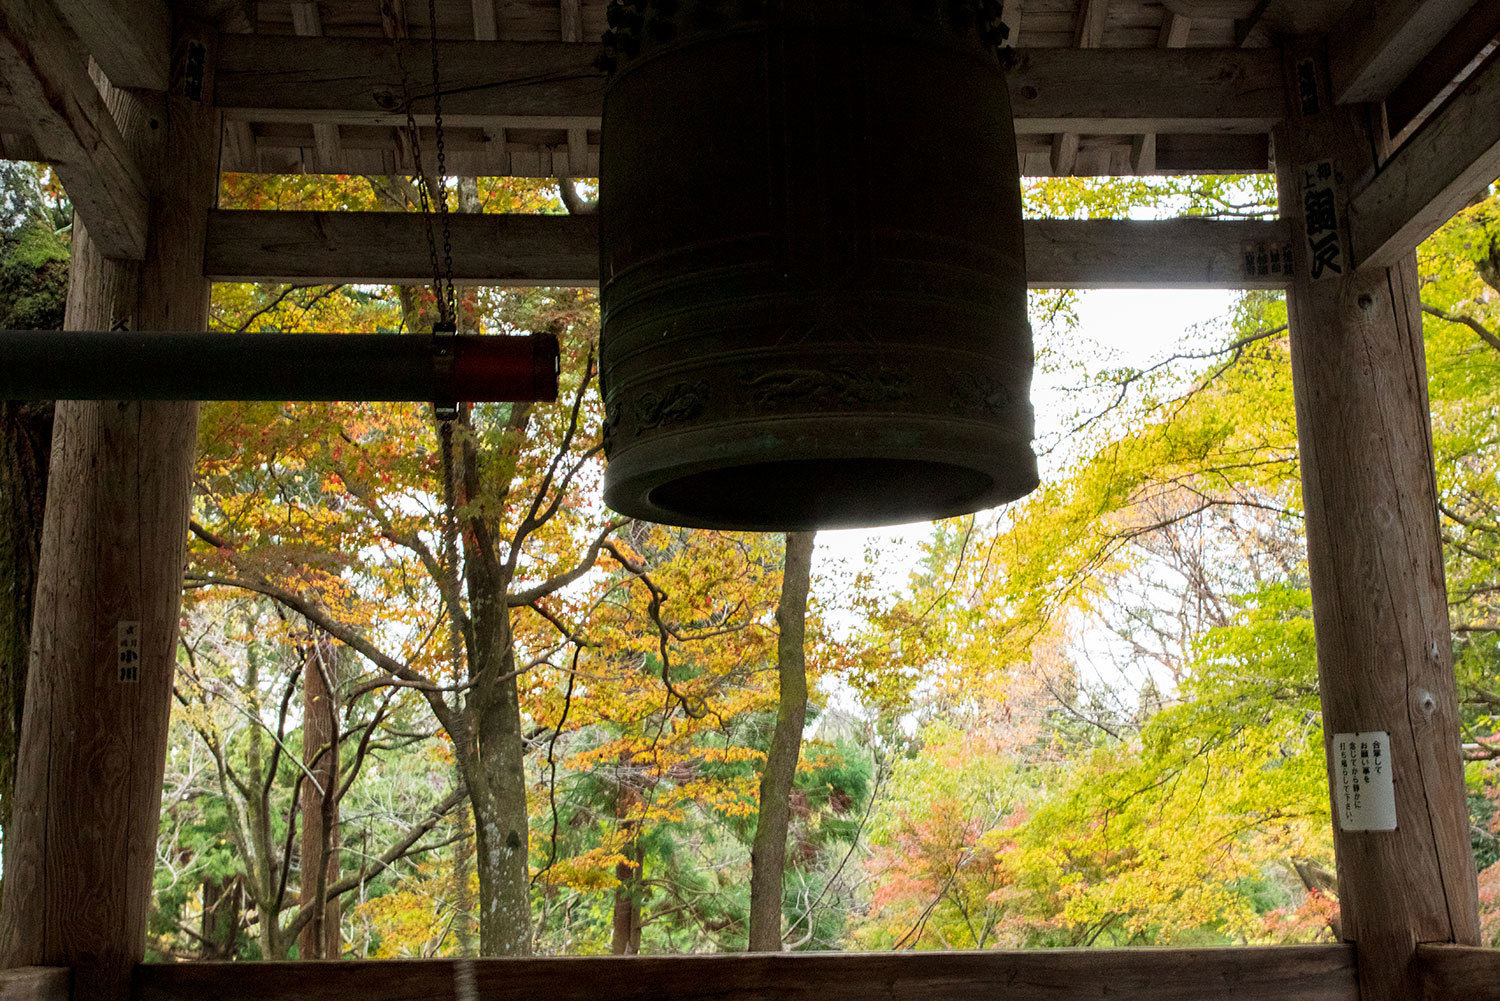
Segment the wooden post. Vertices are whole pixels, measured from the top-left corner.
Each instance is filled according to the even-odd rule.
[[[80,1001],[128,998],[130,970],[143,956],[169,719],[197,409],[194,403],[76,402],[58,404],[12,829],[6,832],[6,905],[0,919],[0,966],[53,965],[74,968],[74,997]],[[219,126],[210,104],[216,37],[211,30],[180,24],[175,32],[170,90],[165,94],[112,93],[112,111],[150,183],[146,258],[138,264],[106,260],[83,226],[75,226],[67,324],[70,328],[206,329],[209,287],[202,275],[207,216],[216,194]]]
[[[1415,254],[1391,267],[1354,271],[1347,222],[1348,197],[1374,166],[1369,107],[1332,105],[1322,41],[1296,40],[1285,49],[1289,107],[1275,142],[1282,213],[1290,221],[1296,267],[1288,294],[1294,382],[1320,683],[1333,804],[1343,936],[1357,943],[1362,1001],[1419,998],[1412,960],[1418,942],[1478,942],[1477,892],[1459,747],[1456,694],[1440,537]],[[1381,816],[1381,777],[1393,776],[1394,830]],[[1337,737],[1356,734],[1348,760]]]

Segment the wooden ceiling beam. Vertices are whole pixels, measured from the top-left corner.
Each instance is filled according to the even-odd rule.
[[[145,256],[148,206],[147,187],[133,156],[87,69],[86,56],[75,34],[66,26],[48,0],[0,0],[0,75],[42,159],[51,164],[96,244],[108,258],[139,260]]]
[[[1283,113],[1283,83],[1274,51],[1201,49],[1020,49],[1009,77],[1018,132],[1104,134],[1221,132],[1267,133]],[[225,35],[215,100],[230,119],[273,122],[334,122],[346,124],[402,124],[405,119],[394,43],[383,39]],[[606,77],[594,66],[598,47],[580,42],[440,42],[445,122],[453,126],[597,128]],[[419,122],[431,118],[430,89],[413,69],[409,78]],[[404,41],[407,67],[427,66],[426,41]]]
[[[1443,37],[1465,16],[1477,0],[1383,0],[1379,2],[1354,2],[1328,37],[1328,56],[1335,103],[1372,102],[1382,100],[1431,53]]]
[[[1254,261],[1247,272],[1246,253],[1269,249],[1279,260],[1286,246],[1286,228],[1280,221],[1231,221],[1181,219],[1164,221],[1030,220],[1025,223],[1029,284],[1039,288],[1280,288],[1286,281],[1280,272],[1255,273]],[[431,279],[421,216],[413,213],[336,212],[217,211],[211,214],[205,266],[208,277],[217,281],[277,281],[388,284],[422,283]],[[598,221],[595,215],[450,215],[455,279],[461,283],[512,286],[585,286],[598,284]]]
[[[171,17],[164,0],[53,0],[57,9],[114,86],[159,91],[167,90],[171,47]]]
[[[1500,176],[1500,52],[1496,52],[1401,146],[1366,186],[1352,197],[1349,214],[1353,256],[1358,267],[1391,267]]]

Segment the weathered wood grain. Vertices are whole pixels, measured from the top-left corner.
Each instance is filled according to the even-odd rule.
[[[1434,49],[1387,97],[1385,102],[1388,130],[1392,136],[1398,136],[1435,101],[1444,96],[1456,86],[1457,78],[1467,70],[1473,71],[1482,56],[1500,37],[1500,3],[1476,3],[1466,16],[1457,23]]]
[[[1426,944],[1417,946],[1416,962],[1419,969],[1422,987],[1421,1001],[1500,1001],[1500,950],[1468,946]]]
[[[131,970],[143,955],[153,873],[178,621],[191,465],[196,443],[196,403],[61,402],[57,407],[13,824],[6,832],[6,905],[0,912],[0,966],[67,965],[73,968],[73,997],[79,1001],[126,1001]],[[216,195],[218,121],[201,88],[187,86],[202,73],[211,88],[214,33],[185,27],[179,31],[168,94],[116,93],[112,99],[132,154],[157,165],[150,179],[150,210],[145,259],[138,264],[107,259],[84,218],[75,219],[66,325],[73,329],[206,329],[209,286],[203,279],[201,255],[208,209]],[[139,642],[133,676],[119,672],[122,623],[136,623]]]
[[[1287,231],[1282,222],[1182,219],[1165,221],[1031,220],[1025,224],[1029,278],[1032,287],[1137,288],[1277,288],[1286,282],[1282,275],[1246,276],[1242,257],[1246,243],[1283,246]],[[217,211],[210,218],[204,272],[215,281],[279,280],[321,282],[420,283],[431,280],[420,215],[406,213],[336,213]],[[465,283],[519,286],[598,284],[597,216],[461,215],[450,218],[456,281]]]
[[[159,91],[167,90],[171,43],[171,22],[166,3],[161,0],[52,0],[59,12],[79,38],[86,53],[94,58],[114,86]]]
[[[1351,202],[1350,215],[1355,261],[1361,267],[1384,268],[1400,260],[1500,175],[1500,52],[1495,53],[1462,85],[1456,93],[1413,134]]]
[[[0,970],[0,1001],[70,1001],[71,983],[71,970],[64,967],[21,967],[13,969]]]
[[[1328,36],[1328,52],[1334,99],[1337,103],[1379,102],[1433,50],[1446,33],[1474,6],[1477,0],[1383,0],[1379,2],[1357,2],[1349,5],[1347,11]]]
[[[1305,41],[1287,47],[1287,77],[1294,80],[1300,62],[1312,59],[1319,90],[1316,110],[1304,116],[1300,101],[1289,101],[1287,124],[1276,135],[1279,191],[1295,247],[1294,280],[1288,295],[1292,363],[1319,679],[1335,817],[1340,814],[1334,734],[1384,730],[1390,737],[1387,761],[1394,777],[1396,830],[1350,832],[1335,824],[1342,935],[1357,944],[1362,1001],[1407,1001],[1419,995],[1411,956],[1418,941],[1475,943],[1479,935],[1476,879],[1469,841],[1469,815],[1459,752],[1458,709],[1442,557],[1415,253],[1410,250],[1391,267],[1354,270],[1347,261],[1348,231],[1342,224],[1314,226],[1319,243],[1336,233],[1347,254],[1314,276],[1305,193],[1309,168],[1320,191],[1318,164],[1329,163],[1336,196],[1370,168],[1374,143],[1361,108],[1333,105],[1318,43]]]
[[[1267,51],[1206,49],[1022,49],[1009,76],[1018,131],[1049,134],[1068,129],[1080,133],[1194,132],[1265,133],[1281,117],[1283,102],[1279,62]],[[402,124],[405,120],[400,73],[391,41],[365,38],[299,38],[245,35],[225,37],[216,98],[228,117],[254,121]],[[606,78],[595,66],[597,45],[569,42],[455,41],[440,43],[445,123],[537,127],[537,119],[554,127],[597,128]],[[413,108],[421,122],[431,117],[431,88],[412,78]],[[405,41],[407,66],[427,65],[426,41]]]
[[[78,213],[86,220],[100,249],[109,257],[138,260],[145,254],[147,195],[145,179],[89,74],[85,54],[76,37],[48,3],[31,0],[0,0],[0,75],[41,155],[54,167]]]
[[[474,986],[466,1001],[537,997],[555,1001],[866,1001],[876,995],[883,1001],[1218,1001],[1357,1001],[1353,950],[1340,945],[1239,949],[1133,950],[850,954],[726,954],[706,956],[297,963],[143,965],[137,969],[135,1001],[263,1001],[325,1001],[344,998],[362,1001],[439,1001],[458,996],[459,979]]]

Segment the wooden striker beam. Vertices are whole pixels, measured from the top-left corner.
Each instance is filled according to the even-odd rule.
[[[1469,842],[1469,818],[1458,746],[1458,710],[1442,558],[1415,258],[1410,250],[1390,268],[1353,270],[1346,213],[1348,186],[1369,170],[1372,146],[1364,108],[1333,104],[1321,43],[1303,39],[1287,46],[1288,114],[1276,137],[1280,197],[1295,246],[1295,270],[1288,296],[1294,386],[1323,720],[1328,752],[1343,935],[1357,944],[1362,1001],[1408,1001],[1421,996],[1414,956],[1418,942],[1478,942],[1477,886]]]
[[[197,411],[195,403],[63,402],[57,408],[12,827],[6,831],[5,905],[0,914],[0,967],[51,965],[72,967],[75,1001],[125,1001],[133,967],[143,955],[154,868],[163,765],[166,751]],[[75,218],[66,324],[72,329],[206,329],[209,285],[201,276],[204,230],[217,185],[218,119],[209,103],[215,36],[210,29],[179,27],[172,62],[172,87],[166,94],[116,93],[111,97],[133,155],[153,164],[145,260],[138,264],[109,260],[93,235],[92,219]]]

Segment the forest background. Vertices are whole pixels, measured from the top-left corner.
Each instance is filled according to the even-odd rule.
[[[463,324],[488,333],[551,331],[563,344],[562,394],[556,404],[475,405],[446,427],[425,406],[214,402],[204,406],[149,945],[152,958],[212,959],[1265,943],[1336,939],[1339,921],[1305,555],[1284,299],[1250,292],[1150,363],[1122,364],[1080,324],[1077,293],[1032,294],[1042,378],[1061,389],[1042,402],[1044,487],[1012,507],[909,530],[910,545],[814,559],[816,539],[678,530],[620,519],[602,507],[596,293],[577,289],[460,289]],[[1428,373],[1472,826],[1487,944],[1500,944],[1500,736],[1500,197],[1491,191],[1420,249]],[[50,416],[47,406],[0,404],[0,579],[15,583],[0,606],[0,824],[8,811]],[[0,166],[0,329],[61,326],[71,208],[50,174],[14,163]],[[427,331],[437,310],[429,287],[216,285],[211,326],[221,331]],[[1027,180],[1027,211],[1054,217],[1274,215],[1271,183],[1259,178]],[[403,178],[226,176],[224,207],[415,210],[417,190]],[[515,179],[466,179],[446,189],[455,212],[587,212],[586,191]]]

